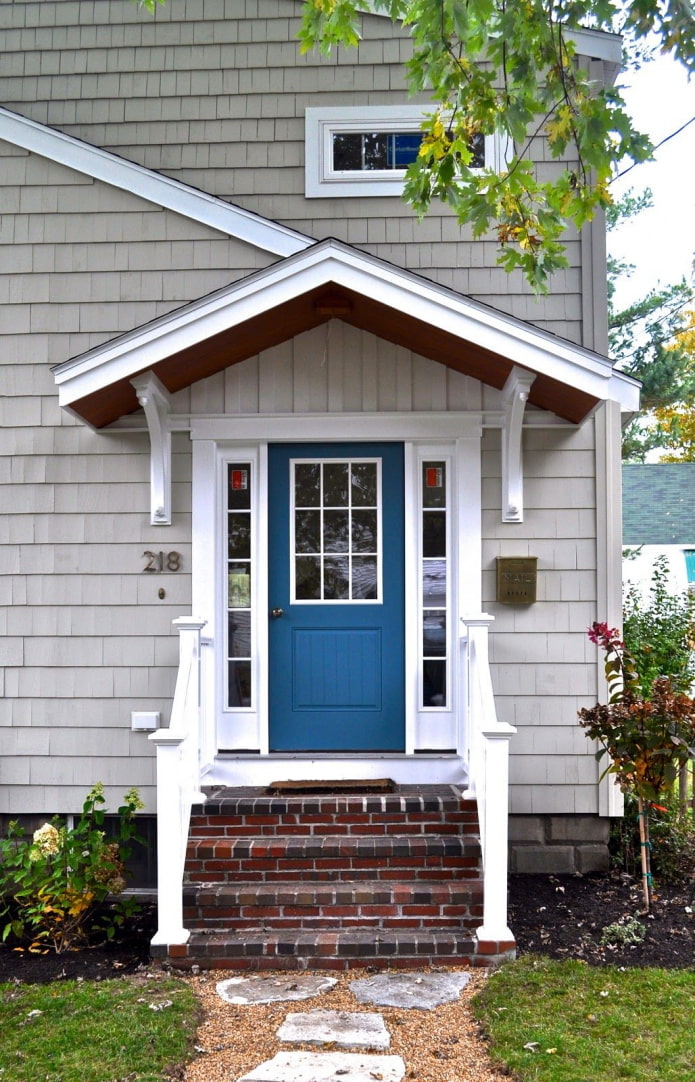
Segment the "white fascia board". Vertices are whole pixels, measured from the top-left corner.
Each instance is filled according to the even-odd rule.
[[[309,237],[187,185],[58,131],[40,124],[0,107],[0,139],[129,193],[275,255],[285,257],[304,250],[316,242]]]
[[[383,304],[500,355],[533,372],[541,373],[602,400],[614,396],[624,408],[633,409],[637,383],[615,371],[607,360],[463,296],[331,239],[229,286],[53,369],[61,404],[66,406],[82,397],[153,366],[173,354],[271,309],[301,294],[331,282],[367,296]]]

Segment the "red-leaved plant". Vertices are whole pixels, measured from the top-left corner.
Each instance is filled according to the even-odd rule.
[[[588,737],[598,741],[597,761],[607,755],[609,760],[602,776],[613,774],[622,792],[634,792],[638,801],[644,897],[646,911],[651,908],[652,892],[648,811],[671,788],[681,768],[695,756],[695,702],[687,695],[674,691],[667,676],[655,679],[648,697],[641,693],[634,661],[616,629],[596,621],[588,630],[588,636],[605,652],[605,672],[609,693],[608,703],[579,711],[579,722]]]

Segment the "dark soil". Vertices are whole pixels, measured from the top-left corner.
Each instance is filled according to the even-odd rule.
[[[680,968],[695,966],[695,883],[676,886],[663,885],[657,890],[651,915],[643,915],[639,880],[615,873],[586,876],[511,876],[509,921],[517,939],[518,953],[541,953],[556,958],[579,958],[592,965],[645,966]],[[145,906],[110,943],[73,952],[33,954],[0,944],[0,982],[16,980],[28,983],[46,983],[53,980],[73,978],[100,980],[131,973],[149,966],[149,942],[156,928],[153,907]],[[619,942],[629,919],[636,919],[644,929],[644,940],[636,944]],[[609,936],[605,929],[618,925],[618,931]]]
[[[543,876],[515,875],[510,877],[509,923],[516,936],[519,953],[541,953],[557,959],[568,958],[580,959],[592,965],[608,964],[627,967],[685,968],[695,966],[695,882],[676,885],[661,884],[655,888],[651,913],[645,916],[640,880],[614,872],[598,875],[576,876]],[[637,922],[637,935],[644,929],[644,939],[638,943],[621,942],[629,933],[631,920]]]

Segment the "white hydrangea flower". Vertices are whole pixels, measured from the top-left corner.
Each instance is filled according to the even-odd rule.
[[[47,856],[56,854],[60,851],[61,843],[60,832],[54,825],[46,823],[34,832],[33,837],[33,841],[43,856]]]

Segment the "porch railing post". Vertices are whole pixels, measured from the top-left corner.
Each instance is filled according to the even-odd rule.
[[[156,731],[149,738],[157,748],[157,863],[158,929],[152,941],[153,945],[184,944],[190,935],[183,925],[183,875],[192,803],[205,798],[200,789],[201,726],[200,709],[200,632],[206,622],[184,617],[173,621],[179,633],[179,665],[169,728]]]
[[[480,825],[484,880],[483,923],[476,934],[481,941],[513,942],[513,935],[508,926],[507,919],[508,819],[509,781],[509,741],[517,730],[512,726],[498,721],[490,671],[488,648],[488,628],[494,618],[485,613],[474,617],[461,619],[465,629],[462,638],[465,646],[464,671],[466,683],[465,696],[467,715],[464,738],[469,757],[469,785],[467,795],[477,800]]]

